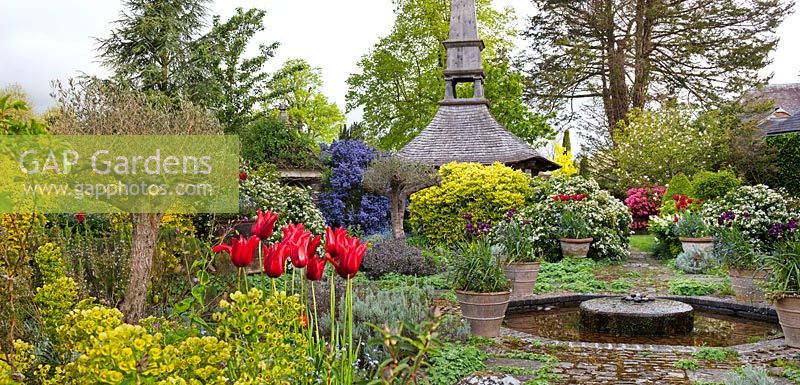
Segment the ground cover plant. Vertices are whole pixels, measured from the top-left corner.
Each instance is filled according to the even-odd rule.
[[[608,287],[607,283],[597,279],[594,273],[597,263],[589,259],[564,259],[555,263],[542,263],[534,291],[537,293],[543,293],[563,291],[569,291],[581,293],[593,293],[605,291]]]

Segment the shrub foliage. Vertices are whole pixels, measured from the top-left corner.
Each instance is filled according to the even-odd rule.
[[[531,193],[530,179],[526,174],[498,163],[488,166],[472,163],[451,163],[441,167],[439,172],[442,178],[441,184],[417,192],[412,195],[409,210],[411,216],[409,222],[414,230],[431,241],[452,244],[466,238],[464,216],[469,213],[476,223],[495,223],[502,219],[508,210],[515,207],[522,207],[526,199]]]

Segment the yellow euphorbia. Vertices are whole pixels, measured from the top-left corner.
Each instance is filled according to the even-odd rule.
[[[561,165],[561,169],[557,170],[552,173],[553,175],[564,176],[573,176],[578,174],[579,170],[575,163],[571,152],[561,145],[556,142],[554,152],[554,157],[553,161],[558,164]]]

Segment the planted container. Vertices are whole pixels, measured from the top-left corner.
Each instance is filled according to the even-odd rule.
[[[540,263],[536,262],[529,262],[525,263],[512,263],[505,266],[504,270],[506,277],[512,282],[512,296],[517,297],[521,297],[532,294],[538,275],[540,267]]]
[[[699,237],[695,238],[687,237],[680,237],[679,239],[682,245],[683,251],[690,254],[701,254],[699,253],[708,254],[713,253],[714,249],[714,245],[713,238],[709,237]]]
[[[511,284],[503,270],[503,265],[500,258],[494,254],[491,245],[487,242],[479,240],[473,242],[462,244],[454,256],[450,272],[450,280],[452,281],[463,316],[469,322],[471,331],[475,335],[486,337],[497,337],[500,333],[500,327],[505,316],[511,293]]]
[[[578,239],[572,238],[560,238],[559,241],[560,241],[562,253],[564,257],[583,258],[587,256],[594,238],[582,238]]]
[[[800,348],[800,297],[794,296],[790,296],[777,300],[775,303],[775,308],[778,315],[779,321],[785,337],[786,344],[791,347]]]
[[[472,334],[479,336],[490,338],[498,337],[511,295],[510,291],[490,293],[482,293],[457,290],[456,295],[464,318],[468,320]]]

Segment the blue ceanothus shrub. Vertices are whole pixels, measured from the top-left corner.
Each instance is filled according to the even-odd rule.
[[[339,140],[334,142],[329,146],[323,145],[321,153],[323,163],[329,170],[326,176],[325,191],[320,195],[319,204],[328,225],[335,227],[341,226],[350,229],[356,229],[365,235],[375,234],[385,229],[389,222],[389,203],[387,198],[365,192],[361,186],[363,175],[370,162],[381,155],[378,150],[357,140]]]

